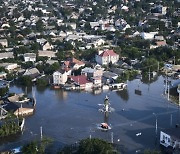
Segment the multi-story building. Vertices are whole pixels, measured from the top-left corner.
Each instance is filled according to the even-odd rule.
[[[62,85],[66,83],[68,77],[66,71],[62,70],[59,70],[53,73],[53,84],[56,85]]]
[[[102,51],[99,51],[98,55],[96,55],[95,59],[96,57],[96,62],[101,65],[106,65],[110,63],[114,64],[114,63],[118,62],[119,58],[119,55],[117,54],[112,50],[106,50]]]

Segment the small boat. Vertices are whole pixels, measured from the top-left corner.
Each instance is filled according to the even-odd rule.
[[[99,123],[98,129],[105,131],[110,130],[112,128],[106,123],[101,123],[100,125]]]

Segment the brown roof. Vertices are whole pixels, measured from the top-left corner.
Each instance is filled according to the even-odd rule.
[[[83,65],[85,63],[74,58],[72,58],[71,63],[78,64],[79,65]]]
[[[116,56],[117,54],[112,50],[106,50],[102,52],[99,56],[104,57],[112,56]]]
[[[166,41],[158,41],[156,42],[157,46],[165,46],[166,45]]]
[[[88,83],[90,83],[90,81],[88,81],[86,76],[84,75],[80,75],[78,76],[71,76],[71,79],[78,84],[81,85]]]
[[[68,67],[72,66],[76,64],[80,65],[84,65],[85,63],[81,61],[74,58],[72,58],[64,62],[65,66]]]

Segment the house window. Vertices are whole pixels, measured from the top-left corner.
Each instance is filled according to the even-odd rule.
[[[168,142],[170,143],[170,138],[168,138]]]
[[[165,140],[165,136],[163,134],[163,140]]]

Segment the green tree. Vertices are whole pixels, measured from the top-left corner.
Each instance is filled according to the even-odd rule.
[[[36,53],[40,48],[40,47],[39,43],[36,42],[31,45],[31,50],[34,50]]]
[[[20,78],[19,76],[18,82],[22,85],[27,86],[31,86],[32,84],[32,80],[30,76],[21,76]]]
[[[33,141],[23,146],[22,151],[23,154],[45,154],[45,151],[50,144],[51,144],[53,140],[52,139],[47,137],[43,137],[41,141]]]
[[[0,90],[0,97],[4,96],[9,90],[9,88],[7,87],[1,87]]]
[[[30,11],[26,10],[22,12],[24,13],[23,14],[25,18],[30,19],[32,13]]]
[[[148,72],[150,68],[150,71],[156,71],[158,67],[158,61],[154,58],[148,58],[142,62],[142,66],[140,67],[142,67],[142,71],[144,72]]]
[[[21,119],[18,120],[14,114],[10,113],[8,113],[5,119],[2,120],[2,123],[0,127],[0,137],[3,137],[18,133],[20,130],[19,123],[17,122]]]
[[[36,23],[36,30],[40,32],[42,32],[44,29],[44,25],[42,21],[40,20],[39,19]]]
[[[37,147],[38,143],[35,141],[33,141],[28,144],[24,146],[23,146],[22,150],[23,154],[38,154],[39,153]]]
[[[36,82],[38,86],[42,87],[46,87],[48,84],[48,80],[43,78],[39,78],[39,80],[38,78]]]
[[[100,154],[107,153],[112,154],[113,152],[114,154],[112,145],[103,140],[97,138],[89,139],[90,138],[83,140],[80,141],[79,146],[77,153],[86,154]]]
[[[71,153],[78,154],[104,154],[108,153],[109,154],[113,154],[117,153],[114,149],[112,145],[105,141],[97,138],[89,139],[90,138],[82,140],[81,140],[78,147],[73,148],[69,146],[69,147],[67,146],[62,149],[59,153],[60,154],[73,154]]]
[[[89,61],[95,58],[95,53],[96,55],[97,51],[96,49],[88,49],[84,52],[81,53],[83,54],[79,57],[86,59],[85,60]]]
[[[152,150],[146,149],[144,152],[144,154],[161,154],[161,152],[156,150]]]

